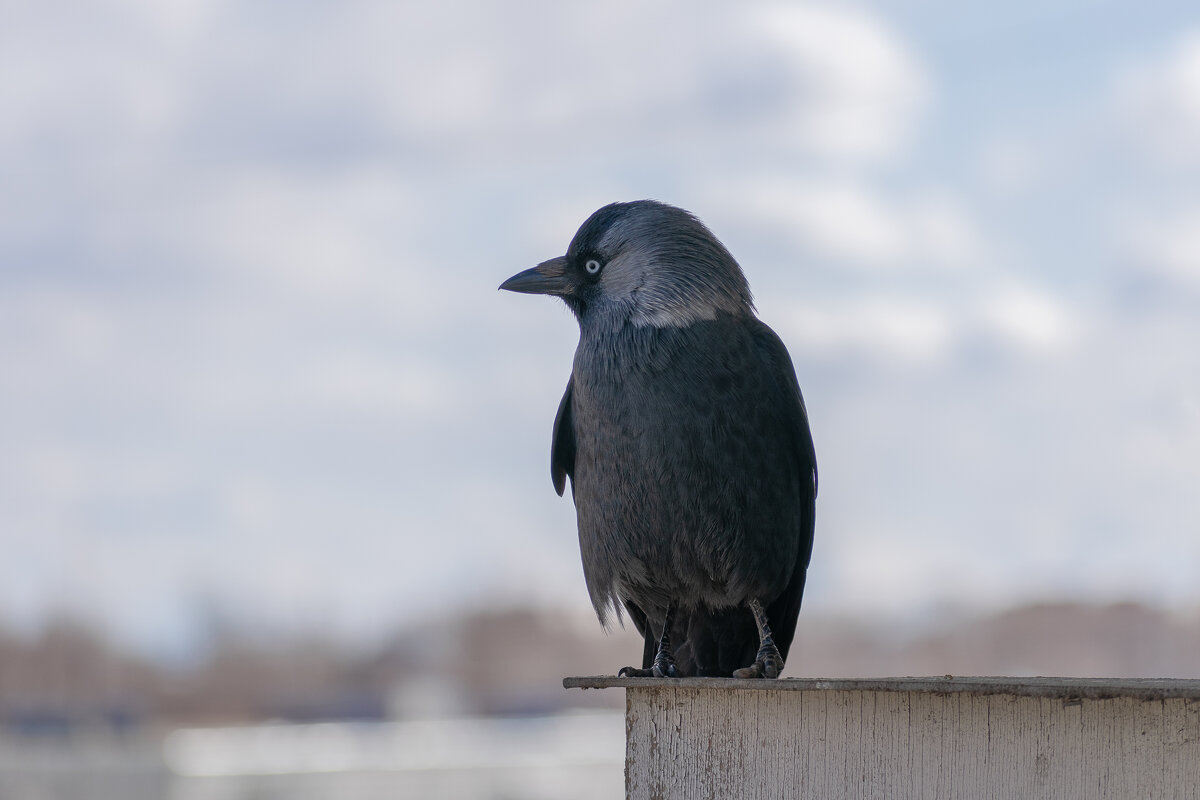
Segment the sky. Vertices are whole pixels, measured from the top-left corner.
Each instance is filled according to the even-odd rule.
[[[0,625],[30,629],[53,614],[74,613],[153,653],[183,648],[214,614],[265,630],[320,630],[362,641],[430,614],[501,603],[587,608],[570,501],[553,494],[548,467],[551,422],[569,370],[578,328],[561,302],[496,292],[507,276],[563,251],[580,222],[606,202],[653,197],[700,215],[744,266],[762,317],[788,344],[807,401],[822,479],[807,608],[872,618],[1057,599],[1137,600],[1184,610],[1200,606],[1200,14],[1191,3],[1017,2],[990,4],[913,0],[874,4],[651,2],[182,2],[54,0],[5,6],[0,36]]]

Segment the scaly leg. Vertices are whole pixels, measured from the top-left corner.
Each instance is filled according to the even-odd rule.
[[[757,599],[751,599],[748,604],[756,623],[760,639],[760,647],[754,663],[747,667],[733,671],[733,678],[778,678],[784,667],[784,660],[774,641],[766,616],[765,612]]]
[[[652,664],[649,668],[640,669],[629,666],[623,668],[618,672],[618,677],[678,677],[671,648],[670,631],[672,624],[674,608],[672,604],[668,604],[664,619],[662,634],[659,641],[657,651]]]

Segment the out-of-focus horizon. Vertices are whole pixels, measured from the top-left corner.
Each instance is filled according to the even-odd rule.
[[[821,473],[817,537],[805,616],[921,619],[937,609],[994,610],[1046,599],[1143,603],[1181,613],[1200,605],[1200,15],[1190,3],[1019,2],[985,5],[916,0],[885,4],[545,3],[88,3],[66,0],[8,8],[0,38],[0,491],[0,626],[31,632],[64,611],[155,658],[188,659],[216,613],[246,631],[331,634],[360,647],[405,626],[487,604],[585,610],[571,503],[550,490],[549,427],[569,370],[577,329],[561,304],[495,293],[504,277],[563,251],[578,224],[605,202],[652,197],[693,210],[724,241],[746,270],[762,317],[788,344],[809,406]]]

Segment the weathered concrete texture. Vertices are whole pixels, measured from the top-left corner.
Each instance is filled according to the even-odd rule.
[[[581,687],[624,686],[627,690],[627,797],[637,800],[684,798],[977,798],[985,800],[1004,798],[1200,798],[1200,681],[1105,681],[1072,679],[946,678],[857,681],[789,680],[784,681],[568,679],[567,685]]]

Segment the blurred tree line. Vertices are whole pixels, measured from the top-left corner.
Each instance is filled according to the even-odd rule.
[[[202,653],[182,663],[156,660],[117,645],[99,629],[69,616],[57,616],[32,633],[0,629],[0,735],[50,736],[100,730],[114,732],[270,721],[366,720],[449,715],[553,713],[569,705],[620,706],[620,693],[566,692],[560,686],[564,675],[611,673],[640,659],[641,644],[633,630],[602,632],[591,615],[520,608],[469,611],[407,627],[368,646],[350,646],[323,631],[292,636],[255,634],[227,622],[213,627]],[[809,613],[802,615],[787,676],[854,677],[909,675],[1070,675],[1080,677],[1200,677],[1200,613],[1171,612],[1134,603],[1103,605],[1045,602],[986,615],[943,615],[906,624]]]

